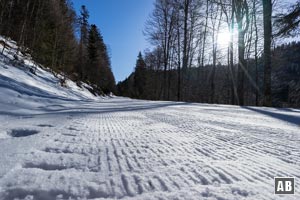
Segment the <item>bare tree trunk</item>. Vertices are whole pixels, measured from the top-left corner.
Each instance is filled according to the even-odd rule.
[[[164,10],[164,17],[165,23],[164,21],[165,29],[164,34],[163,47],[163,51],[164,59],[163,57],[164,67],[163,77],[162,94],[162,99],[164,100],[166,97],[167,78],[167,74],[168,60],[169,49],[168,48],[168,30],[168,17],[167,12],[168,11]],[[166,7],[165,9],[167,9]]]
[[[235,8],[234,4],[234,0],[232,0],[232,9],[231,16],[230,33],[231,33],[230,40],[229,48],[230,50],[230,67],[231,85],[231,104],[236,104],[234,103],[239,101],[238,100],[237,89],[235,79],[234,61],[233,48],[234,30],[234,12]]]
[[[255,91],[255,105],[258,106],[259,104],[259,92],[258,75],[258,29],[257,24],[256,7],[256,0],[254,0],[253,6],[254,12],[254,18],[255,34],[255,44],[254,48],[255,48],[254,52],[255,62],[255,82],[256,86]]]
[[[245,50],[244,37],[244,33],[242,32],[240,32],[238,38],[238,59],[239,57],[238,66],[238,93],[239,105],[244,105],[244,73],[245,61],[244,56]],[[241,29],[242,25],[241,20],[237,28]]]
[[[17,53],[18,53],[20,47],[21,49],[24,45],[24,40],[25,30],[27,22],[27,19],[28,15],[27,17],[29,10],[30,0],[27,3],[26,8],[26,12],[24,18],[24,19],[21,30],[20,35],[18,42],[18,46],[19,45]]]
[[[206,3],[206,13],[204,29],[203,38],[202,47],[202,51],[201,64],[202,68],[204,67],[205,51],[206,44],[207,28],[208,24],[209,10],[209,0],[207,0]],[[204,97],[201,97],[201,101],[202,103],[204,99],[202,98]]]
[[[12,11],[14,7],[14,1],[11,1],[10,4],[8,17],[8,21],[10,21],[11,17]],[[7,34],[11,34],[10,30],[11,32],[11,26],[10,26],[6,28],[7,30],[6,29],[7,33],[6,31]],[[12,22],[8,23],[10,24]]]
[[[183,96],[184,100],[183,98],[184,101],[186,97],[186,83],[187,75],[188,59],[189,61],[188,54],[188,22],[189,6],[190,0],[185,0],[184,3],[184,22],[183,37],[183,51],[182,66],[183,72],[182,76]]]
[[[264,106],[270,106],[272,105],[271,92],[271,47],[272,27],[271,21],[272,13],[272,4],[271,0],[263,0],[263,11],[264,31]]]
[[[54,67],[56,63],[56,55],[57,57],[56,52],[57,47],[58,35],[58,31],[56,27],[55,34],[55,38],[52,50],[52,58],[51,69],[54,69]]]
[[[159,82],[161,84],[160,70],[161,64],[161,49],[157,49],[157,57],[158,59],[156,72],[157,74],[156,78],[157,76],[156,87],[157,85],[156,94],[156,98],[158,101],[161,97],[161,95],[162,89],[160,84],[159,86]]]
[[[177,51],[177,57],[178,61],[177,70],[178,76],[177,83],[178,81],[177,86],[177,100],[180,101],[181,99],[181,59],[180,52],[181,54],[180,41],[180,33],[179,18],[177,20],[177,46],[178,44]]]
[[[5,2],[0,1],[2,2],[0,2],[1,4],[1,8],[2,8],[0,16],[0,34],[2,34],[3,24],[3,17],[5,12],[5,8],[6,6]]]
[[[39,2],[36,15],[35,20],[34,26],[33,29],[32,43],[31,48],[32,49],[34,48],[37,41],[39,41],[40,34],[38,33],[37,28],[39,22],[39,18],[42,14],[43,9],[45,1],[43,0],[39,0]]]
[[[245,36],[245,32],[247,31],[249,24],[249,20],[248,5],[246,1],[242,0],[236,0],[234,1],[235,5],[235,10],[238,27],[238,86],[237,90],[238,94],[239,105],[244,105],[244,78],[246,71],[245,63],[246,64],[244,56],[245,56],[245,42],[244,40]],[[242,26],[244,25],[243,20],[244,17],[246,17],[246,21],[245,28]]]
[[[213,63],[212,70],[210,78],[211,79],[210,82],[210,103],[215,103],[215,76],[217,57],[217,51],[218,47],[217,43],[218,39],[219,31],[221,24],[222,12],[220,13],[220,17],[217,21],[218,13],[219,15],[219,11],[218,6],[216,10],[212,9],[211,11],[212,27],[212,41],[213,49],[212,53],[213,59]],[[216,26],[216,24],[218,20],[218,24]],[[216,16],[213,16],[213,12],[214,14]]]
[[[169,11],[171,11],[167,9],[170,9],[166,6],[163,10],[164,28],[164,38],[162,43],[163,49],[163,59],[164,65],[163,84],[163,89],[162,98],[165,99],[167,98],[167,71],[169,62],[170,52],[171,38],[172,40],[173,35],[174,17],[175,13],[173,9],[170,15]]]
[[[249,32],[247,32],[247,39],[246,47],[247,45],[246,60],[246,70],[248,79],[246,79],[246,85],[245,89],[246,93],[246,105],[248,105],[252,103],[251,98],[251,94],[250,96],[253,87],[257,87],[256,86],[253,81],[252,78],[248,72],[249,72],[249,61],[251,53],[252,44],[253,36],[253,25],[254,13],[252,13],[251,17],[251,21],[249,23],[251,24]]]
[[[191,75],[192,70],[192,66],[195,54],[195,48],[194,35],[196,31],[196,25],[197,17],[193,9],[191,9],[190,12],[190,22],[189,35],[188,44],[188,48],[187,52],[188,58],[187,65],[188,63],[187,86],[187,98],[191,99],[192,89]]]
[[[167,98],[168,102],[170,99],[170,93],[171,85],[172,71],[171,65],[169,65],[168,81]],[[169,59],[169,63],[171,63],[171,62],[174,58],[174,48],[171,53],[171,55]],[[173,41],[172,44],[170,45],[173,45]]]
[[[235,5],[234,0],[231,0],[231,14],[229,18],[229,14],[226,8],[226,5],[222,3],[222,1],[220,0],[220,4],[224,13],[225,14],[229,32],[230,32],[230,39],[227,51],[228,67],[228,72],[227,77],[229,85],[228,94],[229,100],[229,104],[235,104],[235,97],[237,100],[237,93],[235,81],[233,55],[233,51],[234,25],[235,20],[234,22]]]

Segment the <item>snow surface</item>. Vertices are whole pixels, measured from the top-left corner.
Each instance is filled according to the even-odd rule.
[[[4,56],[0,56],[0,184],[0,200],[21,199],[113,199],[213,199],[221,200],[230,199],[300,199],[300,109],[284,109],[230,106],[175,102],[158,102],[135,100],[120,97],[108,98],[94,97],[87,89],[81,88],[69,80],[67,88],[61,87],[57,78],[45,70],[38,67],[36,76],[27,71],[26,65],[14,67],[7,51]],[[274,195],[274,177],[296,177],[296,195]],[[28,59],[25,63],[29,65],[34,63]]]

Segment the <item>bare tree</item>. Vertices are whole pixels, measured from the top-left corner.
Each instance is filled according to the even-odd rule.
[[[272,4],[271,0],[263,0],[263,11],[264,31],[264,106],[270,106],[272,105],[271,92],[271,48],[272,28],[272,24],[271,20],[272,16]]]
[[[253,0],[253,10],[254,22],[253,20],[254,26],[255,36],[254,49],[255,47],[254,51],[255,65],[255,82],[256,86],[255,91],[255,105],[258,106],[259,104],[259,93],[258,76],[258,33],[257,18],[257,14],[256,9],[257,11],[256,4],[256,0]]]
[[[238,78],[237,76],[238,82],[238,89],[237,87],[238,93],[238,104],[240,105],[244,105],[244,81],[245,73],[247,73],[246,69],[245,54],[245,34],[248,29],[249,25],[249,13],[248,4],[246,0],[234,0],[233,2],[234,4],[235,12],[238,28]]]
[[[209,75],[210,81],[210,102],[213,103],[215,102],[215,80],[216,66],[217,58],[218,42],[219,30],[220,30],[222,15],[223,12],[220,12],[220,8],[219,4],[215,5],[216,4],[211,4],[211,11],[210,9],[211,16],[210,14],[212,28],[211,33],[212,31],[212,51],[213,63],[211,73],[210,77]]]

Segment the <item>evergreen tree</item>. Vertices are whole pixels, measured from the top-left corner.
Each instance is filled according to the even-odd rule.
[[[36,61],[56,71],[64,71],[65,73],[69,73],[73,70],[75,54],[75,49],[77,48],[76,39],[74,32],[74,28],[76,20],[76,14],[69,0],[54,0],[50,1],[40,0],[22,0],[24,1],[1,0],[0,7],[0,34],[9,37],[18,42],[19,50],[24,53],[30,53]]]
[[[108,54],[107,46],[105,44],[102,36],[100,32],[100,36],[99,47],[101,57],[100,74],[100,83],[103,90],[105,94],[109,94],[111,92],[115,92],[116,87],[115,80],[114,76],[111,69],[111,65],[110,58]]]
[[[80,37],[78,55],[78,60],[76,66],[76,70],[79,79],[87,79],[87,71],[84,67],[87,63],[87,49],[89,30],[89,25],[88,21],[89,17],[89,13],[86,7],[84,5],[81,7],[79,20],[80,30]]]
[[[135,93],[137,98],[143,98],[145,90],[146,82],[146,65],[142,55],[141,52],[139,52],[137,61],[136,62],[135,70],[134,75],[134,81]]]
[[[100,35],[99,33],[96,25],[91,25],[91,27],[89,31],[88,40],[87,50],[88,54],[88,64],[86,70],[88,71],[87,76],[87,78],[91,83],[100,85],[99,84],[97,79],[99,78],[99,67],[101,64],[101,59],[99,50],[100,44]]]
[[[115,91],[115,81],[110,65],[110,59],[107,52],[107,48],[105,44],[104,43],[103,38],[101,34],[96,25],[91,25],[91,28],[89,32],[88,43],[87,49],[88,49],[88,73],[88,79],[91,83],[95,84],[102,89],[102,91],[106,94],[108,94]]]

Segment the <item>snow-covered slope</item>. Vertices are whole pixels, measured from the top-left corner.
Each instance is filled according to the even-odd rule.
[[[162,102],[142,101],[119,97],[103,99],[90,94],[69,81],[67,89],[59,86],[58,79],[39,67],[36,76],[21,67],[14,67],[1,56],[0,80],[0,200],[23,199],[29,200],[80,199],[179,199],[231,200],[248,199],[256,200],[265,199],[300,200],[300,109],[282,109],[200,104],[177,102]],[[274,194],[274,177],[295,177],[296,195],[282,195],[278,196]],[[10,56],[8,51],[5,56]]]
[[[40,110],[36,108],[46,107],[48,103],[60,101],[93,100],[101,99],[88,92],[90,91],[86,89],[91,87],[83,83],[81,87],[77,86],[77,84],[67,78],[66,82],[66,86],[62,87],[60,83],[60,79],[63,76],[59,74],[55,76],[49,69],[44,69],[34,62],[29,55],[25,56],[20,52],[16,55],[17,49],[15,42],[7,40],[0,36],[0,40],[5,41],[8,46],[4,49],[4,53],[0,55],[0,97],[1,95],[0,104],[1,102],[0,112],[4,112],[8,107],[11,113],[12,109],[17,113],[23,112],[27,109]],[[1,52],[4,46],[0,44],[0,50]],[[31,72],[35,70],[35,74]]]

